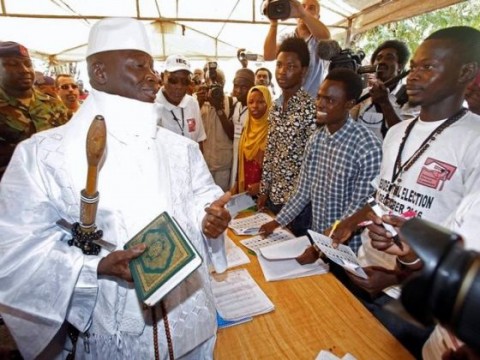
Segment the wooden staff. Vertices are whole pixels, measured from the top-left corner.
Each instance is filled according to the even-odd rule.
[[[99,169],[99,165],[104,155],[106,144],[106,125],[103,116],[97,115],[92,122],[92,123],[87,134],[86,145],[86,149],[88,168],[86,185],[85,189],[81,191],[80,225],[81,232],[90,233],[96,230],[95,223],[97,209],[99,198],[99,193],[97,190],[97,185]]]

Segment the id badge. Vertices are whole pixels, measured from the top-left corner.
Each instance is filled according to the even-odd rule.
[[[190,118],[192,119],[187,119],[188,129],[189,132],[194,132],[196,128],[196,122],[194,118]]]

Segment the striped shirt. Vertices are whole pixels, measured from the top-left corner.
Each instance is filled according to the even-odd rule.
[[[304,161],[301,169],[297,188],[288,201],[277,216],[277,222],[284,226],[293,220],[310,200],[312,204],[312,231],[323,232],[337,220],[343,219],[353,214],[365,205],[367,197],[375,191],[370,182],[379,174],[382,152],[380,140],[364,125],[356,122],[349,118],[343,127],[333,134],[330,134],[325,126],[318,129],[312,136],[306,147]],[[356,252],[361,243],[359,237],[354,237],[348,244]]]

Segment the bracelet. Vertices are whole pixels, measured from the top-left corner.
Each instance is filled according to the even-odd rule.
[[[414,261],[410,262],[405,262],[399,259],[401,258],[397,257],[397,261],[401,264],[405,266],[412,266],[420,262],[421,260],[418,256]]]

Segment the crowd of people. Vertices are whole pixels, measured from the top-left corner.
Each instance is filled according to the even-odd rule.
[[[331,264],[332,273],[418,358],[444,353],[442,337],[451,336],[442,328],[419,329],[382,308],[398,296],[401,282],[422,269],[422,261],[405,242],[401,247],[381,224],[388,223],[400,228],[407,213],[463,233],[468,247],[480,250],[480,244],[472,233],[480,210],[480,80],[480,31],[463,25],[439,30],[428,36],[412,53],[400,38],[381,42],[369,59],[377,70],[364,89],[365,79],[350,69],[339,68],[328,71],[328,62],[319,57],[317,43],[330,38],[329,30],[321,21],[318,0],[291,0],[293,16],[299,18],[294,33],[277,40],[277,20],[272,20],[264,45],[264,60],[275,60],[275,74],[263,66],[253,71],[245,64],[234,74],[232,95],[224,92],[225,75],[215,62],[208,62],[203,69],[192,69],[189,59],[179,53],[168,56],[161,72],[155,71],[148,38],[142,23],[129,18],[106,18],[92,26],[86,58],[91,89],[88,94],[72,74],[58,74],[54,78],[35,72],[27,48],[13,41],[0,42],[0,263],[0,313],[25,358],[60,358],[68,354],[83,358],[152,358],[158,353],[184,359],[212,358],[216,331],[215,309],[209,281],[208,262],[219,272],[226,270],[224,232],[231,218],[226,206],[231,194],[247,192],[256,199],[258,210],[271,212],[276,218],[259,229],[265,237],[279,227],[287,227],[299,237],[309,229],[330,235],[335,244],[346,243],[357,255],[369,279],[361,279]],[[128,262],[145,251],[144,245],[122,251],[124,244],[163,210],[173,214],[206,262],[151,310],[141,306],[132,285]],[[80,248],[67,246],[68,235],[54,227],[57,219],[75,220],[80,213],[80,197],[88,167],[85,157],[85,140],[90,123],[98,113],[106,119],[107,147],[99,180],[101,197],[96,223],[118,250],[109,253],[104,250],[98,255],[84,255]],[[389,216],[378,217],[366,203],[372,196]],[[298,261],[313,262],[321,255],[312,245]],[[281,91],[277,97],[271,90],[273,75]]]

